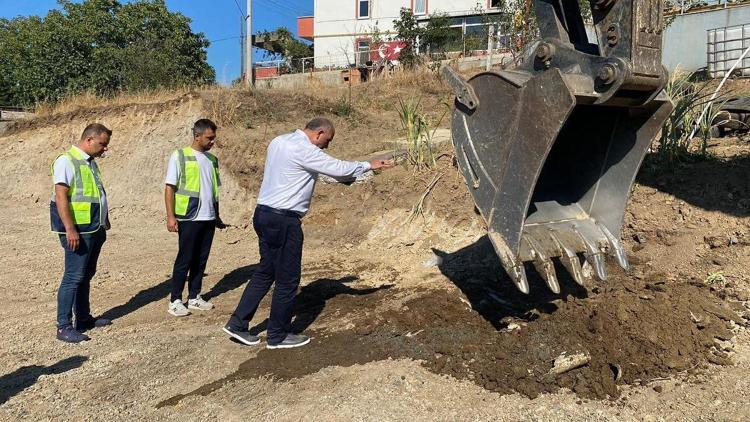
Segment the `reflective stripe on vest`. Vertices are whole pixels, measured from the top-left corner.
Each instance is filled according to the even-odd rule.
[[[71,214],[74,223],[82,234],[95,232],[106,223],[102,220],[101,193],[103,189],[100,174],[83,157],[78,149],[71,147],[69,150],[57,157],[66,156],[73,168],[74,177],[68,192]],[[52,232],[65,233],[64,225],[56,209],[56,205],[53,200],[50,206]],[[54,174],[54,161],[52,166]]]
[[[186,147],[176,151],[178,160],[179,173],[175,198],[175,214],[178,220],[182,221],[195,219],[200,209],[200,195],[201,185],[199,165],[194,150],[190,147]],[[213,164],[212,179],[212,190],[215,207],[218,213],[219,190],[220,182],[218,170],[218,161],[216,157],[207,152],[205,154]]]

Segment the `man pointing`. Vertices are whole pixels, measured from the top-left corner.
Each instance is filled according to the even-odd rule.
[[[248,332],[249,323],[263,298],[275,281],[267,333],[267,349],[300,347],[311,341],[307,336],[291,333],[291,323],[296,294],[300,282],[303,239],[301,219],[308,211],[319,173],[343,182],[351,181],[370,170],[393,167],[393,160],[374,160],[370,162],[353,162],[337,160],[323,152],[334,138],[335,128],[330,120],[323,118],[314,118],[301,130],[275,138],[268,146],[263,179],[253,218],[253,226],[259,240],[260,265],[249,281],[238,305],[224,329],[232,337],[247,345],[257,345],[261,340]]]

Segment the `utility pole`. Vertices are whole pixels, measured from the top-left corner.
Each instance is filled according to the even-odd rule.
[[[253,69],[252,46],[253,42],[252,21],[252,0],[247,0],[246,30],[245,43],[245,85],[249,88],[254,86],[253,75],[254,74]]]
[[[487,51],[486,58],[486,71],[490,71],[492,64],[492,55],[494,47],[495,31],[495,27],[493,23],[489,25],[487,36],[488,35]]]
[[[245,21],[244,17],[240,16],[240,42],[241,64],[241,71],[240,75],[242,82],[246,76],[245,61]]]

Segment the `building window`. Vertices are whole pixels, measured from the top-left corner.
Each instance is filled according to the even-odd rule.
[[[361,39],[356,41],[356,65],[361,66],[367,65],[370,60],[370,40],[365,39]]]
[[[427,1],[429,0],[412,0],[413,2],[413,14],[416,15],[425,15],[427,12]]]
[[[488,0],[488,7],[491,8],[497,8],[501,7],[501,0]]]
[[[371,6],[371,0],[357,0],[357,16],[359,19],[370,18]]]

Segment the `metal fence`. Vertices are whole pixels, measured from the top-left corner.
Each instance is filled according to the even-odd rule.
[[[665,12],[669,14],[681,14],[688,13],[695,10],[711,8],[728,7],[732,5],[740,4],[750,2],[747,0],[675,0],[669,1],[669,0],[665,2]]]
[[[256,62],[255,73],[256,79],[265,79],[278,77],[285,74],[309,73],[317,71],[326,71],[344,69],[354,67],[371,67],[392,66],[396,64],[389,61],[378,48],[359,48],[350,45],[351,50],[333,54],[329,53],[319,54],[313,57],[295,58],[294,57]],[[497,29],[494,25],[485,25],[476,28],[455,41],[439,47],[428,45],[415,45],[414,52],[425,62],[466,57],[489,56],[497,54],[507,54],[520,48],[519,36],[515,34],[509,34]]]

